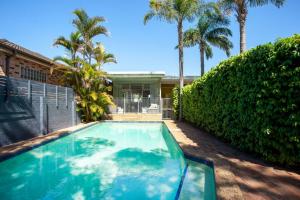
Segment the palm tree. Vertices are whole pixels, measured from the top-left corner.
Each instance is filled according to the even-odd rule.
[[[225,51],[227,56],[231,55],[230,54],[230,49],[234,47],[232,43],[228,37],[233,35],[231,31],[228,27],[229,25],[229,20],[223,16],[217,13],[207,12],[199,17],[198,23],[195,28],[191,28],[187,30],[184,34],[184,46],[189,47],[199,45],[200,54],[201,76],[203,76],[204,72],[204,56],[206,56],[206,59],[212,58],[213,54],[212,49],[210,45],[217,47]]]
[[[184,84],[183,69],[183,22],[186,20],[191,21],[199,9],[199,0],[150,0],[149,4],[150,6],[150,10],[144,17],[144,24],[147,24],[148,21],[154,17],[156,17],[161,20],[164,20],[170,23],[176,23],[177,25],[178,42],[179,56],[179,86],[180,90],[179,99],[179,120],[183,119],[182,118],[182,89]]]
[[[93,38],[98,35],[103,34],[107,35],[108,31],[104,27],[99,24],[105,20],[101,17],[94,17],[90,18],[84,10],[75,10],[76,19],[72,20],[77,30],[77,31],[71,34],[69,40],[62,36],[56,39],[53,45],[64,47],[68,54],[68,56],[59,56],[53,59],[60,63],[64,63],[50,70],[59,70],[65,74],[65,83],[70,84],[76,93],[77,104],[78,108],[81,112],[83,120],[87,122],[99,119],[108,112],[108,105],[113,105],[112,98],[108,93],[112,88],[105,85],[106,78],[106,73],[100,68],[103,64],[111,62],[116,62],[114,55],[106,52],[103,46],[99,43],[94,43]]]
[[[101,43],[96,43],[96,47],[93,48],[93,57],[98,65],[100,71],[101,66],[107,63],[117,63],[116,59],[114,55],[110,53],[107,53],[104,47]]]
[[[112,98],[108,93],[111,88],[107,86],[103,83],[107,74],[103,71],[99,70],[95,70],[97,64],[90,64],[82,60],[81,63],[82,67],[78,71],[74,72],[75,71],[69,71],[69,80],[74,82],[73,86],[76,86],[77,82],[72,77],[80,77],[81,83],[77,89],[79,110],[81,110],[83,117],[86,122],[94,121],[100,119],[104,114],[108,112],[108,105],[114,105]]]
[[[83,54],[84,58],[88,60],[91,65],[92,57],[93,42],[92,40],[93,38],[99,35],[108,35],[108,31],[105,27],[100,24],[106,21],[103,17],[95,16],[97,17],[89,17],[87,13],[83,10],[82,9],[78,9],[73,12],[76,16],[76,19],[73,20],[73,23],[78,31],[81,35],[83,39],[84,43],[83,48]]]
[[[246,49],[246,22],[248,11],[248,7],[256,7],[265,5],[269,3],[275,4],[274,5],[278,8],[282,6],[285,1],[286,0],[219,0],[220,5],[224,8],[226,12],[230,13],[231,12],[235,12],[235,17],[239,24],[240,34],[240,53],[244,52]]]
[[[77,31],[70,34],[70,39],[67,39],[63,36],[58,37],[55,41],[53,45],[56,46],[61,46],[65,48],[66,50],[70,55],[72,60],[75,60],[76,58],[76,56],[80,49],[83,44],[83,40],[81,38],[81,34]],[[74,67],[76,67],[75,65]]]

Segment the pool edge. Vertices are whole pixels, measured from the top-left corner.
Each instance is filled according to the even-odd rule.
[[[216,174],[214,165],[213,161],[202,158],[204,157],[195,156],[184,151],[184,150],[181,146],[177,141],[176,139],[167,125],[163,120],[162,123],[166,126],[169,133],[173,139],[177,144],[183,153],[184,154],[184,158],[187,159],[192,160],[192,161],[206,165],[212,168],[213,170],[214,183],[215,195],[215,199],[219,199],[217,197],[217,192],[216,177],[215,173]],[[179,199],[180,195],[180,190],[179,193],[178,197],[176,196],[177,197],[176,200]],[[182,185],[184,181],[185,180],[182,180]],[[187,170],[187,167],[186,168]],[[185,174],[184,175],[185,177]]]
[[[53,132],[46,135],[44,135],[27,140],[21,142],[28,142],[28,143],[35,140],[41,139],[42,141],[38,143],[35,143],[31,145],[26,145],[26,143],[25,144],[25,146],[21,146],[21,148],[16,150],[12,152],[6,153],[0,153],[0,163],[11,158],[19,155],[23,153],[27,152],[31,150],[39,147],[46,144],[50,143],[54,141],[62,138],[74,133],[93,126],[102,122],[93,122],[91,123],[85,124],[84,126],[77,128],[79,129],[73,130],[67,131],[67,130],[60,133],[56,131]],[[11,145],[8,145],[3,147],[6,148]],[[13,144],[12,145],[17,145],[17,143]],[[41,137],[45,136],[44,137],[44,138]]]

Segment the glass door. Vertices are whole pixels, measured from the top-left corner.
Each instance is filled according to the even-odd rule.
[[[142,85],[138,84],[132,84],[131,87],[131,112],[136,113],[142,112],[141,111],[141,104],[140,106],[142,95]]]

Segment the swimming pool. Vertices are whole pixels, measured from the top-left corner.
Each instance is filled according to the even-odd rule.
[[[44,145],[1,162],[0,165],[0,189],[1,199],[89,199],[177,199],[180,191],[180,185],[186,186],[181,181],[185,171],[187,163],[181,150],[168,131],[167,127],[162,123],[131,123],[103,122],[76,132]]]

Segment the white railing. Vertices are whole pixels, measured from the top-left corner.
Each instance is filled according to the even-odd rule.
[[[115,106],[111,106],[110,108],[110,112],[114,114],[136,113],[151,114],[158,114],[162,112],[161,99],[162,98],[114,98],[114,100]]]

